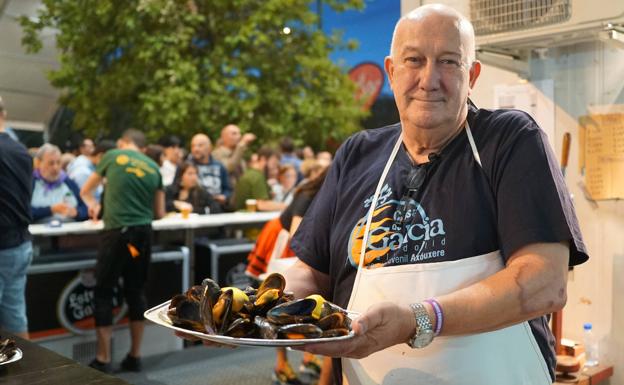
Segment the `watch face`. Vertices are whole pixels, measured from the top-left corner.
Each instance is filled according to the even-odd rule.
[[[423,330],[419,335],[415,337],[413,346],[417,348],[422,348],[430,344],[434,337],[434,332],[431,330]]]

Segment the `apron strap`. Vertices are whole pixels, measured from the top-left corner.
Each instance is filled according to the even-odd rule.
[[[468,121],[466,119],[465,127],[468,139],[470,144],[474,159],[476,160],[480,167],[482,167],[481,159],[474,140]]]
[[[402,132],[398,138],[385,166],[376,188],[366,220],[360,253],[360,258],[358,262],[358,270],[353,287],[354,292],[359,287],[360,275],[360,271],[364,265],[365,253],[369,239],[369,233],[373,215],[381,189],[393,162],[399,150],[402,143]],[[474,159],[476,160],[480,167],[482,167],[480,156],[478,151],[467,120],[464,125]],[[350,306],[354,296],[352,295],[349,301],[348,309]]]

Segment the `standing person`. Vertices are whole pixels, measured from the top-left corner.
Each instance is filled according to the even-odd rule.
[[[585,262],[588,258],[568,191],[545,134],[528,114],[515,110],[483,110],[470,104],[468,97],[482,69],[475,57],[474,31],[469,21],[452,8],[438,4],[421,6],[398,21],[385,67],[399,112],[400,123],[383,128],[359,132],[346,141],[338,151],[325,182],[305,216],[290,245],[300,260],[286,272],[287,288],[300,297],[316,292],[361,315],[352,323],[356,336],[350,340],[303,346],[306,351],[335,357],[335,379],[340,384],[344,373],[350,384],[410,383],[488,385],[544,385],[554,382],[555,352],[547,315],[565,306],[568,267]]]
[[[220,139],[217,146],[212,153],[215,159],[224,164],[228,172],[231,187],[234,188],[238,180],[242,175],[246,169],[246,165],[244,159],[245,152],[251,143],[256,140],[256,136],[252,133],[246,133],[242,135],[239,127],[233,124],[228,124],[221,130]]]
[[[91,156],[95,150],[95,145],[92,139],[88,138],[84,138],[80,144],[79,147],[79,154],[85,156]]]
[[[89,177],[95,170],[97,165],[107,151],[115,148],[116,146],[114,142],[110,140],[101,140],[95,147],[91,155],[79,155],[69,166],[67,170],[67,174],[77,185],[79,189],[84,185]],[[98,188],[96,191],[96,199],[99,201],[102,189]]]
[[[172,184],[176,174],[178,166],[182,160],[182,151],[180,147],[181,143],[180,139],[174,135],[168,135],[163,137],[159,140],[159,144],[163,147],[164,158],[160,170],[163,180],[163,185],[166,186]]]
[[[224,165],[220,162],[216,160],[211,156],[212,146],[210,139],[204,134],[195,134],[191,141],[191,153],[189,159],[197,169],[199,178],[199,182],[214,198],[221,206],[224,211],[231,196],[232,192],[227,171]]]
[[[31,212],[30,205],[32,185],[33,162],[25,147],[10,137],[5,131],[6,110],[0,96],[0,328],[15,334],[23,338],[28,338],[28,329],[25,298],[26,272],[32,258],[32,244],[28,226],[31,221]]]
[[[94,301],[97,343],[97,353],[90,366],[103,372],[111,372],[111,362],[110,341],[112,334],[112,316],[113,290],[117,284],[120,276],[123,277],[123,289],[128,308],[130,321],[131,349],[121,364],[122,370],[141,371],[140,350],[144,327],[143,313],[148,308],[144,290],[151,254],[152,219],[164,216],[164,193],[158,165],[139,150],[145,146],[145,137],[143,133],[129,128],[118,141],[118,149],[108,151],[93,173],[82,188],[81,195],[89,207],[89,214],[93,220],[97,218],[101,207],[92,194],[104,178],[108,179],[104,196],[104,229],[98,254],[96,268],[96,281]]]

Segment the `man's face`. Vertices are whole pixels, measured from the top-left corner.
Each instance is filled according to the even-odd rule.
[[[204,135],[197,135],[192,138],[191,144],[191,153],[193,158],[198,161],[204,163],[208,162],[211,151],[211,145],[210,141],[208,137]]]
[[[240,140],[241,136],[240,128],[234,125],[230,125],[225,127],[223,132],[222,139],[223,145],[226,147],[232,148],[236,146]]]
[[[417,20],[403,20],[396,31],[392,56],[386,58],[385,65],[402,122],[424,129],[443,128],[452,128],[462,121],[465,111],[467,98],[479,72],[475,67],[468,68],[468,37],[461,35],[456,20],[434,14]]]
[[[178,146],[168,146],[170,147],[165,147],[163,151],[164,157],[172,163],[174,164],[178,164],[180,162],[181,158],[181,154],[180,147]]]
[[[83,155],[87,156],[91,155],[94,151],[95,150],[95,146],[92,140],[90,139],[85,139],[82,143],[80,147],[80,153]]]
[[[57,180],[60,176],[61,168],[61,153],[51,151],[44,154],[39,164],[39,170],[42,176],[45,180],[49,182],[53,182]]]

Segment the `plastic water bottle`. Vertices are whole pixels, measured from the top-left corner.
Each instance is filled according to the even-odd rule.
[[[592,330],[592,323],[584,323],[584,333],[585,355],[586,359],[585,366],[590,367],[597,366],[598,364],[599,348],[598,341],[595,335]]]

